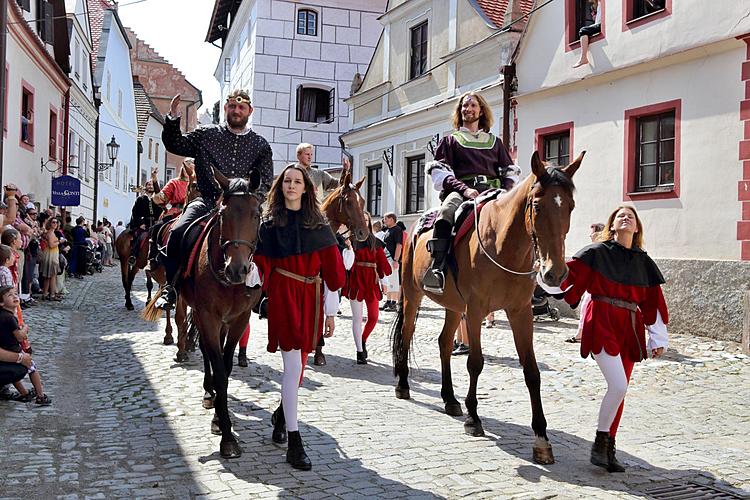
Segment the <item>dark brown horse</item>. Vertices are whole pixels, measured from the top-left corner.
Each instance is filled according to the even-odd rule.
[[[347,170],[341,176],[338,187],[328,195],[321,205],[321,210],[328,220],[335,234],[343,224],[348,230],[346,234],[350,234],[356,241],[365,241],[369,234],[369,227],[364,216],[364,210],[365,200],[358,191],[364,182],[364,177],[353,185],[351,171]]]
[[[128,310],[134,309],[131,299],[131,291],[133,281],[139,270],[144,269],[148,262],[148,240],[144,245],[138,244],[135,264],[131,266],[128,261],[131,255],[132,242],[133,236],[129,230],[122,232],[115,242],[115,245],[120,262],[122,283],[125,291],[125,305]],[[146,270],[146,282],[148,294],[146,302],[148,303],[152,297],[153,283],[151,273]]]
[[[464,312],[468,329],[470,350],[467,366],[470,377],[470,386],[465,402],[469,415],[464,425],[466,432],[474,436],[485,435],[477,411],[477,382],[484,363],[481,346],[481,322],[489,312],[504,309],[510,323],[516,348],[530,395],[532,410],[532,428],[536,436],[533,451],[534,461],[544,464],[555,463],[547,431],[540,393],[540,375],[533,348],[533,323],[531,303],[536,273],[533,269],[536,260],[540,263],[539,273],[544,282],[557,287],[567,275],[564,240],[569,228],[570,216],[574,207],[572,178],[580,165],[585,151],[571,164],[563,168],[546,167],[535,152],[531,160],[532,174],[510,192],[485,205],[473,228],[454,248],[459,278],[450,272],[443,296],[425,292],[421,287],[422,278],[430,266],[431,258],[425,245],[432,232],[427,232],[405,245],[402,272],[402,296],[393,330],[392,345],[395,375],[399,378],[396,388],[396,397],[410,399],[408,379],[408,359],[419,307],[424,295],[446,308],[445,321],[439,340],[442,374],[442,397],[447,415],[462,416],[461,404],[455,398],[451,375],[450,361],[453,336]]]
[[[214,210],[209,225],[208,234],[201,244],[199,253],[192,267],[190,277],[183,282],[181,296],[192,309],[193,320],[199,331],[200,347],[204,361],[204,390],[214,396],[215,415],[211,425],[212,433],[221,434],[220,455],[225,458],[237,458],[243,453],[232,432],[227,403],[227,387],[232,368],[235,348],[249,320],[252,308],[261,296],[261,288],[247,289],[245,282],[256,246],[263,199],[253,192],[258,188],[259,178],[255,177],[251,180],[226,178],[216,170],[214,175],[223,192],[220,202]],[[153,309],[158,293],[148,307]]]

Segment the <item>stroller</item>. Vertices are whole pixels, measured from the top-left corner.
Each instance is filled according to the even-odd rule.
[[[548,319],[557,322],[560,318],[559,309],[550,305],[548,295],[541,287],[537,285],[532,298],[532,311],[534,322],[542,321],[544,319]]]
[[[85,269],[87,274],[92,275],[96,272],[101,273],[103,270],[102,258],[103,254],[102,245],[91,238],[87,238],[85,250],[86,264]]]

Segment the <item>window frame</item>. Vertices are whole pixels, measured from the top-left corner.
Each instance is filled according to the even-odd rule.
[[[574,122],[572,121],[541,128],[535,130],[535,148],[543,162],[547,160],[545,150],[545,140],[550,137],[567,133],[569,137],[569,143],[568,152],[569,162],[574,156]]]
[[[10,91],[9,78],[9,66],[7,63],[5,66],[5,91],[2,97],[4,101],[3,129],[3,138],[7,137],[8,127],[8,96]]]
[[[420,155],[409,156],[405,158],[406,164],[405,172],[404,193],[405,197],[404,204],[404,215],[418,214],[424,211],[426,199],[425,192],[425,174],[424,170],[426,161],[426,154],[418,154]],[[416,192],[412,192],[412,178],[416,178]],[[416,200],[414,209],[412,209],[412,197],[416,194]],[[416,164],[416,173],[413,169]],[[420,199],[421,201],[421,209],[420,206]]]
[[[565,0],[565,30],[564,34],[565,38],[565,52],[569,52],[580,48],[580,38],[578,34],[576,18],[576,3],[582,0]],[[602,40],[606,39],[606,1],[602,0],[600,3],[602,11],[601,14],[601,33],[589,38],[589,46]]]
[[[32,152],[34,151],[35,142],[34,137],[35,126],[37,119],[34,103],[35,99],[35,90],[33,86],[24,80],[22,78],[21,83],[21,107],[19,117],[19,123],[20,121],[20,117],[23,113],[23,101],[24,93],[29,94],[29,106],[32,112],[32,122],[27,125],[27,131],[28,141],[23,141],[23,124],[20,122],[19,137],[19,144],[22,148]]]
[[[677,99],[626,110],[624,114],[625,127],[624,148],[624,162],[623,197],[624,201],[637,201],[676,198],[680,197],[681,132],[681,99]],[[671,189],[663,188],[647,191],[637,191],[638,161],[638,129],[639,119],[663,114],[674,111],[674,183]]]
[[[662,18],[670,16],[672,12],[672,0],[665,0],[665,5],[663,9],[654,12],[637,18],[631,18],[634,10],[634,2],[637,0],[622,0],[622,31],[630,30],[641,26]]]
[[[296,35],[311,37],[318,37],[320,16],[319,12],[311,8],[305,7],[298,9],[295,19],[295,31]],[[305,15],[305,21],[304,32],[300,32],[300,16]],[[314,31],[311,35],[309,31],[310,23],[310,16],[314,15]]]
[[[56,163],[58,159],[58,150],[59,146],[58,141],[58,111],[54,106],[50,105],[49,114],[48,139],[48,160],[54,160]]]
[[[334,122],[336,117],[335,112],[335,106],[336,100],[335,87],[324,87],[317,85],[311,85],[302,83],[297,85],[295,96],[296,99],[294,120],[298,123],[321,123],[330,124]],[[328,108],[327,119],[322,121],[317,121],[318,109],[316,104],[316,119],[313,121],[303,119],[301,105],[303,100],[302,98],[306,90],[310,91],[314,91],[322,93],[327,93]],[[316,99],[324,100],[322,94],[316,97]]]
[[[430,45],[429,26],[430,24],[429,19],[424,19],[414,25],[409,27],[408,76],[409,81],[419,78],[429,73],[429,57]],[[418,29],[420,31],[421,41],[417,44],[420,48],[419,60],[420,66],[424,65],[424,69],[417,73],[414,72],[415,64],[414,39]],[[424,57],[422,60],[422,48],[424,52]]]
[[[367,211],[373,216],[378,216],[382,215],[382,199],[383,167],[382,163],[378,163],[366,166],[367,178],[366,203]],[[373,172],[377,172],[377,175],[373,177]],[[373,207],[377,207],[376,211]]]

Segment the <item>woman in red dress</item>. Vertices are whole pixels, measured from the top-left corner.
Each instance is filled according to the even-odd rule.
[[[380,279],[391,274],[391,269],[384,251],[384,243],[373,235],[370,214],[365,213],[365,217],[370,228],[370,236],[363,242],[354,242],[354,263],[349,273],[348,280],[342,294],[350,300],[352,315],[352,330],[357,353],[357,364],[367,364],[367,357],[366,342],[377,323],[379,312],[379,301],[382,297],[380,285]],[[367,309],[367,320],[363,328],[363,302]]]
[[[662,355],[668,343],[667,329],[668,311],[661,289],[664,279],[656,264],[643,249],[643,226],[634,208],[629,206],[620,206],[611,213],[598,242],[583,248],[568,262],[569,274],[561,287],[566,292],[564,298],[571,305],[577,305],[585,291],[591,294],[591,302],[584,312],[580,353],[584,357],[592,354],[605,378],[608,387],[600,407],[596,437],[591,453],[591,462],[612,472],[623,472],[625,467],[615,457],[615,438],[624,406],[624,399],[634,365],[650,356],[656,358]],[[650,335],[647,343],[645,336],[646,328]]]
[[[346,278],[344,266],[334,233],[319,210],[313,185],[307,173],[300,167],[289,165],[275,180],[269,196],[270,218],[262,223],[259,235],[260,244],[255,254],[255,261],[261,274],[268,299],[268,352],[281,350],[283,362],[282,403],[273,414],[272,421],[274,425],[273,440],[280,444],[288,440],[287,462],[297,469],[310,470],[312,465],[304,450],[298,428],[297,417],[298,390],[307,356],[316,346],[325,326],[325,336],[330,337],[333,333],[338,302],[337,290],[344,285]]]

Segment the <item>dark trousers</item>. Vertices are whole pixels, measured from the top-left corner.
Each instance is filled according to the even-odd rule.
[[[167,256],[164,261],[167,282],[174,284],[180,269],[180,264],[182,261],[182,239],[186,231],[191,224],[199,218],[211,211],[210,207],[204,202],[202,198],[196,198],[186,206],[179,218],[172,227],[167,245]]]
[[[29,294],[31,291],[31,284],[33,280],[34,275],[34,271],[37,261],[37,257],[34,253],[27,249],[25,252],[24,266],[21,283],[21,292],[24,294]]]
[[[86,264],[86,246],[82,244],[76,244],[73,249],[74,255],[74,259],[75,265],[71,272],[77,275],[84,275],[87,273]]]
[[[0,388],[5,385],[20,381],[28,372],[27,368],[21,364],[0,361]]]

